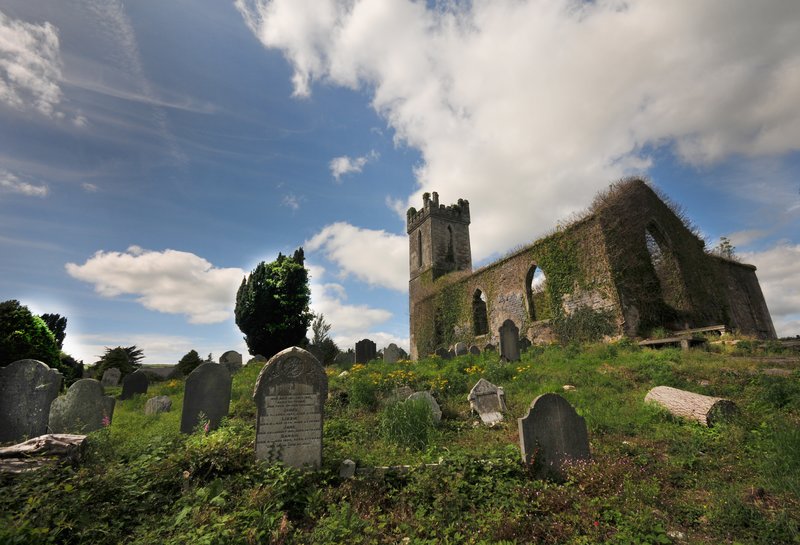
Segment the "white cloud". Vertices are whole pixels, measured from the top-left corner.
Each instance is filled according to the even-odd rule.
[[[389,233],[385,231],[359,228],[344,222],[338,222],[326,226],[302,246],[309,252],[322,252],[327,259],[337,264],[344,276],[351,275],[371,285],[384,287],[403,292],[408,290],[408,243],[406,237]]]
[[[88,182],[84,182],[80,185],[84,190],[85,191],[91,193],[97,192],[99,189],[97,185]]]
[[[367,155],[354,158],[347,156],[342,156],[332,159],[329,164],[330,171],[337,183],[341,183],[341,177],[348,174],[357,173],[361,172],[366,164],[377,159],[380,155],[373,150]]]
[[[82,265],[68,263],[65,268],[70,276],[93,284],[97,293],[105,297],[115,297],[125,294],[135,295],[137,301],[148,309],[166,313],[186,315],[190,323],[205,324],[222,322],[232,317],[236,292],[245,272],[238,268],[216,268],[203,258],[191,253],[168,249],[160,252],[147,250],[132,245],[126,252],[110,252],[98,251]]]
[[[300,207],[300,200],[302,199],[291,193],[290,193],[283,196],[282,205],[291,209],[294,211],[298,210]]]
[[[61,77],[61,61],[58,32],[55,26],[48,22],[38,25],[11,18],[0,11],[0,101],[20,110],[32,108],[47,116],[61,116],[54,108],[60,103],[62,95],[59,84]]]
[[[798,334],[797,324],[800,319],[800,267],[797,266],[800,261],[800,244],[794,244],[783,242],[765,251],[741,253],[741,257],[744,262],[751,263],[758,268],[757,275],[775,326],[779,336],[792,335]]]
[[[395,132],[396,140],[420,150],[424,163],[416,171],[419,188],[406,203],[420,207],[422,192],[437,190],[446,204],[465,197],[473,203],[472,251],[477,260],[537,236],[563,218],[588,204],[595,192],[620,176],[648,169],[651,160],[643,150],[651,146],[670,145],[687,163],[708,164],[734,156],[774,156],[800,148],[800,34],[797,30],[797,6],[794,0],[755,2],[747,0],[686,1],[666,2],[603,0],[595,2],[514,0],[432,3],[397,0],[389,2],[353,2],[349,0],[236,0],[236,5],[250,29],[266,47],[281,50],[294,68],[295,95],[307,97],[315,80],[370,93],[373,106]]]
[[[21,180],[13,174],[4,170],[0,170],[0,192],[4,192],[20,194],[27,196],[40,197],[46,197],[49,192],[49,188],[45,185],[35,185]]]

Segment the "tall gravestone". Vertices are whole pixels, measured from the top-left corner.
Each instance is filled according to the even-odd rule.
[[[63,377],[59,371],[52,369],[41,361],[29,359],[16,361],[0,369],[0,442],[18,441],[23,439],[36,437],[46,433],[49,415],[50,406],[60,390]]]
[[[396,344],[392,343],[384,349],[383,359],[385,363],[394,363],[402,358],[402,352]]]
[[[194,369],[186,379],[181,420],[181,433],[191,433],[203,421],[207,421],[210,429],[216,429],[224,417],[228,415],[230,403],[232,382],[231,375],[226,367],[212,362],[206,362]]]
[[[81,379],[71,385],[64,396],[57,397],[51,404],[49,414],[49,433],[85,434],[111,424],[115,403],[115,399],[111,396],[106,396],[102,384],[94,379]]]
[[[511,362],[520,360],[519,341],[519,330],[512,320],[506,320],[499,329],[500,341],[500,356],[507,361]]]
[[[219,363],[227,367],[228,371],[232,374],[241,369],[243,360],[241,354],[233,350],[229,350],[222,354],[219,359]]]
[[[355,343],[355,363],[366,363],[375,359],[377,353],[376,348],[376,344],[372,341],[368,339],[364,339]]]
[[[518,419],[521,454],[524,463],[533,464],[536,477],[561,480],[565,477],[563,471],[564,465],[567,461],[589,459],[590,455],[588,435],[585,421],[564,398],[557,394],[549,393],[537,397],[532,403],[526,416]]]
[[[497,386],[482,378],[473,386],[468,396],[471,409],[475,411],[480,417],[483,423],[491,426],[499,422],[503,421],[503,413],[507,411],[503,388]]]
[[[320,468],[322,460],[322,445],[323,411],[328,389],[328,379],[323,367],[310,353],[297,347],[290,347],[273,356],[261,371],[256,382],[254,396],[257,408],[256,445],[256,459],[272,461],[281,461],[287,465],[299,468],[305,466]]]
[[[113,387],[118,386],[121,376],[121,371],[117,368],[110,368],[106,369],[102,376],[101,383],[103,387]]]
[[[149,379],[146,373],[141,370],[136,370],[136,371],[124,377],[122,381],[122,391],[120,397],[121,400],[128,400],[136,394],[143,394],[147,392],[149,385]]]

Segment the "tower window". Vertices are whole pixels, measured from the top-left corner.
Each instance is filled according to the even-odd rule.
[[[448,244],[447,248],[446,261],[450,263],[454,263],[455,261],[453,243],[453,234],[452,229],[450,225],[447,226],[448,234]]]
[[[421,268],[423,264],[422,245],[422,236],[421,231],[417,230],[417,266]]]

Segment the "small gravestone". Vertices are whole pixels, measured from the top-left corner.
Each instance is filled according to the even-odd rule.
[[[514,322],[507,319],[499,329],[500,339],[500,354],[502,359],[509,362],[517,361],[520,359],[519,342],[519,331]]]
[[[475,345],[471,345],[469,349],[469,353],[473,355],[478,355],[482,352],[481,351],[479,347]]]
[[[392,343],[384,349],[383,354],[384,363],[394,363],[401,359],[402,356],[401,351],[396,344]]]
[[[72,384],[64,396],[57,397],[51,404],[49,414],[49,432],[57,434],[86,434],[110,425],[113,415],[115,400],[112,396],[104,396],[104,389],[101,383],[94,379],[81,379]]]
[[[122,391],[120,397],[121,400],[128,400],[136,394],[143,394],[147,392],[149,385],[149,379],[146,373],[142,370],[138,370],[124,377],[122,381]]]
[[[144,407],[144,413],[147,415],[154,415],[170,411],[172,406],[172,401],[168,396],[162,395],[153,397],[147,400]]]
[[[372,341],[368,339],[364,339],[357,342],[355,346],[355,363],[368,363],[376,358],[376,344]]]
[[[530,340],[528,338],[524,337],[520,339],[519,344],[519,348],[520,352],[525,352],[530,348],[532,344]]]
[[[101,383],[103,387],[114,387],[118,386],[121,376],[121,371],[117,368],[110,368],[104,371],[102,376]]]
[[[435,354],[444,360],[448,360],[452,359],[452,357],[450,351],[444,348],[438,348],[435,352]]]
[[[267,359],[263,356],[259,354],[257,354],[251,358],[247,361],[247,365],[257,364],[261,364],[266,363]]]
[[[339,352],[336,356],[334,360],[335,364],[353,364],[355,361],[355,353],[351,350],[343,352]]]
[[[461,342],[457,342],[454,347],[454,351],[456,356],[462,356],[467,354],[468,353],[468,349],[465,343]]]
[[[0,442],[20,441],[25,438],[37,437],[46,433],[50,406],[60,390],[63,377],[59,371],[52,369],[39,360],[26,359],[16,361],[0,369]]]
[[[228,371],[232,374],[238,371],[242,366],[242,355],[235,351],[231,350],[222,354],[219,359],[219,363],[227,367]]]
[[[419,391],[421,392],[416,392],[408,396],[407,400],[424,400],[430,408],[434,422],[437,423],[441,422],[442,412],[438,403],[434,397],[428,391]]]
[[[483,350],[485,352],[492,352],[496,350],[496,348],[493,344],[489,343],[487,344],[486,344]]]
[[[271,461],[280,461],[289,466],[300,468],[304,466],[320,468],[322,460],[322,445],[323,411],[328,389],[328,379],[323,367],[310,353],[297,347],[290,347],[273,356],[261,371],[255,384],[254,397],[257,408],[256,447],[256,459]]]
[[[202,423],[208,422],[209,429],[216,429],[224,417],[228,415],[231,396],[232,378],[226,367],[212,362],[206,362],[194,369],[186,379],[180,430],[184,433],[192,433],[195,428]]]
[[[524,463],[533,465],[536,477],[562,480],[565,476],[563,471],[565,463],[575,460],[584,460],[590,458],[588,435],[585,421],[564,398],[557,394],[549,393],[537,397],[532,403],[526,416],[518,419],[521,454]]]
[[[471,409],[475,411],[480,417],[483,423],[491,426],[503,420],[503,413],[507,410],[505,402],[504,392],[503,388],[497,386],[482,378],[473,386],[468,396]]]

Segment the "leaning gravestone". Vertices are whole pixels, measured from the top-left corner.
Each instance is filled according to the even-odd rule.
[[[328,379],[323,367],[310,353],[297,347],[290,347],[273,356],[259,374],[254,391],[257,413],[256,458],[269,461],[280,461],[287,465],[299,468],[306,466],[320,468],[322,460],[322,445],[323,411],[328,389]]]
[[[441,422],[442,412],[440,406],[434,397],[428,391],[419,391],[408,396],[407,400],[422,400],[426,402],[430,408],[434,422],[437,423]]]
[[[50,406],[60,390],[63,377],[59,371],[52,369],[39,360],[26,359],[16,361],[0,369],[0,442],[20,441],[25,438],[37,437],[46,433],[48,422]]]
[[[518,419],[521,454],[524,463],[533,464],[535,475],[540,478],[549,478],[561,481],[565,476],[563,471],[565,463],[574,460],[590,459],[588,435],[585,421],[564,398],[557,394],[549,393],[537,397],[532,403],[526,416]]]
[[[235,351],[231,350],[222,354],[219,359],[219,363],[227,367],[229,372],[232,374],[241,369],[242,365],[242,355]]]
[[[520,359],[519,343],[519,331],[514,322],[510,320],[506,320],[499,329],[500,339],[500,354],[503,359],[510,362],[517,361]]]
[[[468,353],[468,349],[465,343],[461,342],[457,342],[459,343],[456,343],[453,349],[455,354],[455,356],[460,356],[465,355]]]
[[[118,386],[121,376],[121,371],[117,368],[109,368],[104,372],[102,376],[101,383],[103,387],[113,387]]]
[[[368,339],[364,339],[357,342],[355,346],[355,363],[366,363],[375,359],[377,354],[376,349],[376,344],[372,341]]]
[[[384,363],[395,363],[402,358],[402,351],[398,348],[396,344],[392,343],[384,349],[383,360],[384,358]]]
[[[191,433],[201,422],[208,422],[210,429],[216,429],[224,417],[228,415],[231,396],[232,379],[228,369],[223,365],[206,362],[194,369],[186,379],[180,431],[184,433]]]
[[[136,394],[143,394],[147,392],[149,385],[149,379],[146,373],[142,370],[138,370],[124,377],[122,381],[122,391],[120,396],[120,400],[128,400]]]
[[[435,354],[444,360],[448,360],[452,359],[452,356],[450,351],[444,348],[438,348],[435,352]]]
[[[471,345],[469,349],[469,353],[473,355],[478,355],[482,352],[481,351],[479,347],[475,345]]]
[[[497,386],[482,378],[473,386],[468,396],[471,409],[475,411],[480,417],[483,423],[491,426],[499,422],[503,421],[503,412],[507,412],[503,388]]]
[[[64,396],[57,397],[51,404],[49,414],[49,433],[60,434],[86,434],[111,424],[115,402],[114,397],[104,395],[104,389],[101,383],[94,379],[81,379],[72,384]]]

